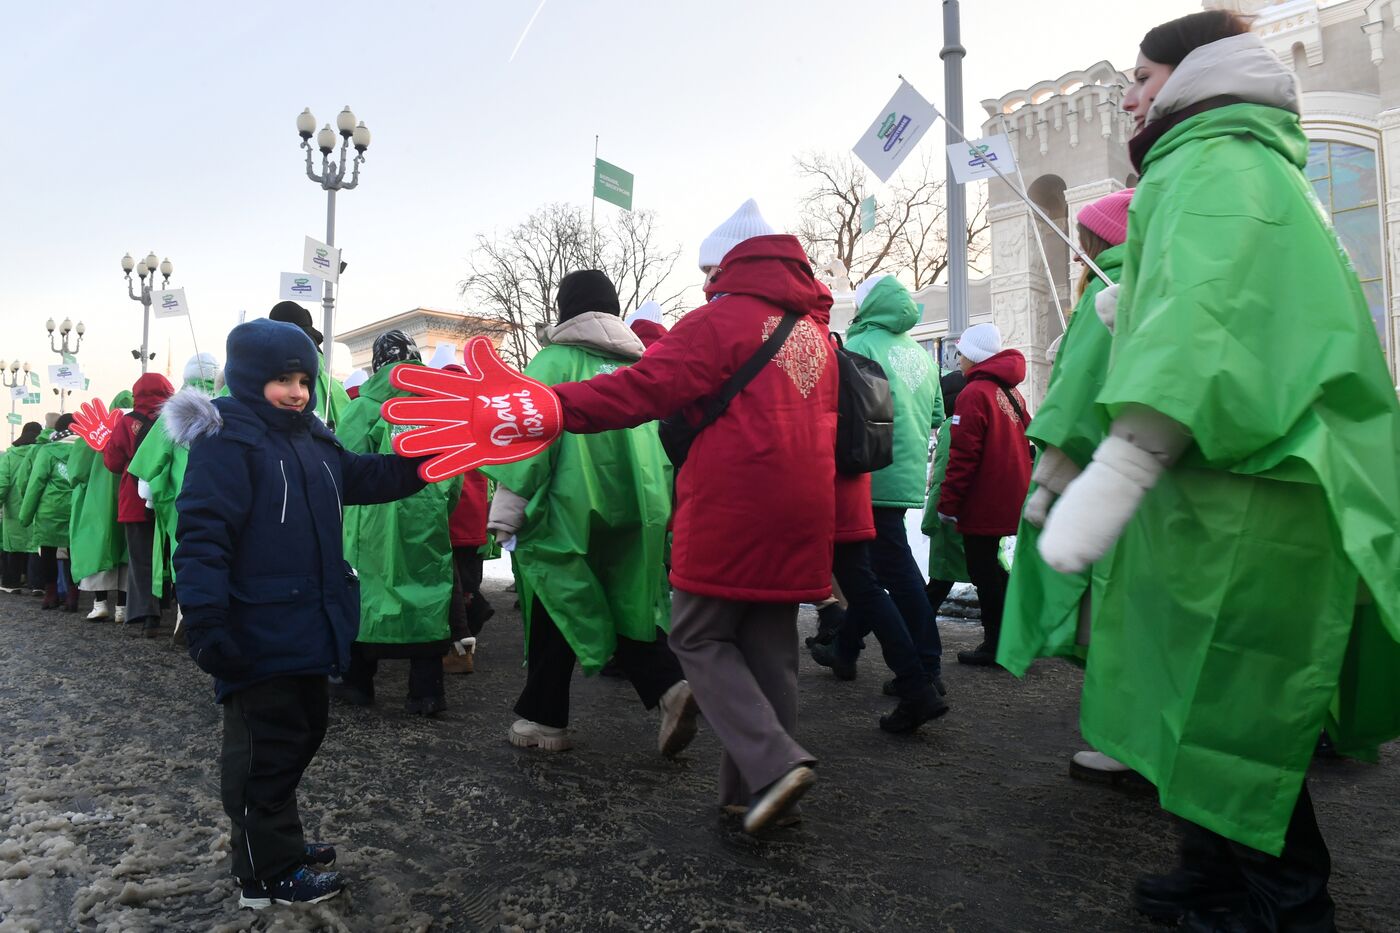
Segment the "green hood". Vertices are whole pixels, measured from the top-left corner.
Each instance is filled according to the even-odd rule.
[[[111,400],[109,404],[109,409],[121,408],[126,409],[130,408],[134,401],[134,397],[131,391],[125,389],[118,392]]]
[[[1309,147],[1308,139],[1301,128],[1298,115],[1279,108],[1255,104],[1241,103],[1210,110],[1186,120],[1166,133],[1143,158],[1142,170],[1145,175],[1153,165],[1189,143],[1222,136],[1250,137],[1278,153],[1301,170],[1306,166]]]
[[[847,331],[847,337],[855,336],[873,328],[879,328],[895,334],[904,334],[918,323],[920,316],[919,308],[906,288],[892,276],[885,276],[870,292],[861,304],[855,320]]]
[[[402,390],[396,389],[389,381],[392,370],[399,365],[406,365],[423,366],[422,362],[407,361],[384,366],[369,377],[367,381],[361,385],[358,398],[370,400],[381,404],[390,399],[405,394]]]

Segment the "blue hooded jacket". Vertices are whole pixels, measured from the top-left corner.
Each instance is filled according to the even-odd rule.
[[[248,674],[234,683],[215,678],[219,701],[252,684],[278,676],[330,674],[345,670],[359,625],[359,585],[342,552],[342,509],[346,506],[389,502],[415,493],[425,485],[416,473],[417,461],[390,455],[358,455],[347,451],[314,412],[314,392],[303,413],[275,408],[263,398],[264,384],[286,372],[307,372],[314,388],[319,359],[309,338],[293,325],[261,319],[237,326],[228,337],[225,376],[230,396],[214,400],[200,399],[176,412],[169,431],[190,446],[186,477],[177,501],[176,549],[173,558],[186,622],[190,627],[223,625],[251,666]]]

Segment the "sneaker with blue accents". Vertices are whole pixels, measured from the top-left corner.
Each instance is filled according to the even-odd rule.
[[[313,842],[305,844],[304,851],[304,860],[305,864],[317,870],[327,869],[333,866],[336,860],[336,851],[334,846],[325,843]]]
[[[323,872],[304,866],[278,880],[267,882],[247,882],[243,884],[239,902],[241,908],[262,909],[274,904],[317,903],[336,897],[345,887],[345,879],[339,872],[329,871]]]

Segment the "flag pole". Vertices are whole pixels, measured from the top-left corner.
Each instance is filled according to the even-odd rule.
[[[955,180],[949,166],[948,181],[945,190],[947,195],[948,287],[948,335],[959,336],[968,324],[968,301],[966,194],[964,186]],[[960,41],[960,10],[958,0],[943,0],[943,29],[944,45],[940,53],[945,72],[945,105],[950,109],[946,117],[949,128],[947,143],[953,144],[952,132],[954,125],[962,123],[962,62],[966,52]]]
[[[1033,229],[1037,243],[1039,252],[1047,274],[1047,281],[1051,289],[1057,314],[1063,331],[1067,329],[1067,319],[1055,283],[1055,279],[1038,225],[1033,225]],[[1016,171],[1018,186],[1025,193],[1025,187],[1024,178],[1018,158],[1016,162]],[[1003,114],[998,114],[997,118],[999,127],[1003,135],[1009,136]]]
[[[591,209],[590,214],[590,229],[592,240],[592,264],[596,267],[598,263],[597,252],[596,209],[596,190],[597,166],[599,147],[599,135],[595,133],[595,148],[593,168],[593,176],[591,181],[590,198]]]

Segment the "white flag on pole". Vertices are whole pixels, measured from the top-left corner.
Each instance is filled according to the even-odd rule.
[[[77,364],[48,365],[49,382],[52,386],[68,389],[84,389],[84,377]]]
[[[967,144],[960,142],[947,146],[949,162],[955,181],[961,184],[996,177],[998,168],[1003,175],[1012,175],[1016,170],[1014,151],[1007,136],[1003,134],[994,134]]]
[[[302,272],[282,272],[280,278],[279,299],[292,301],[315,300],[317,290],[315,281],[312,275]]]
[[[305,240],[303,271],[324,280],[334,283],[338,280],[340,265],[340,250],[308,236]]]
[[[184,288],[159,290],[153,292],[151,309],[154,316],[159,319],[182,317],[187,317],[189,313]]]
[[[939,116],[937,109],[920,95],[907,81],[901,80],[900,86],[888,103],[853,148],[854,153],[883,183],[889,179]]]

